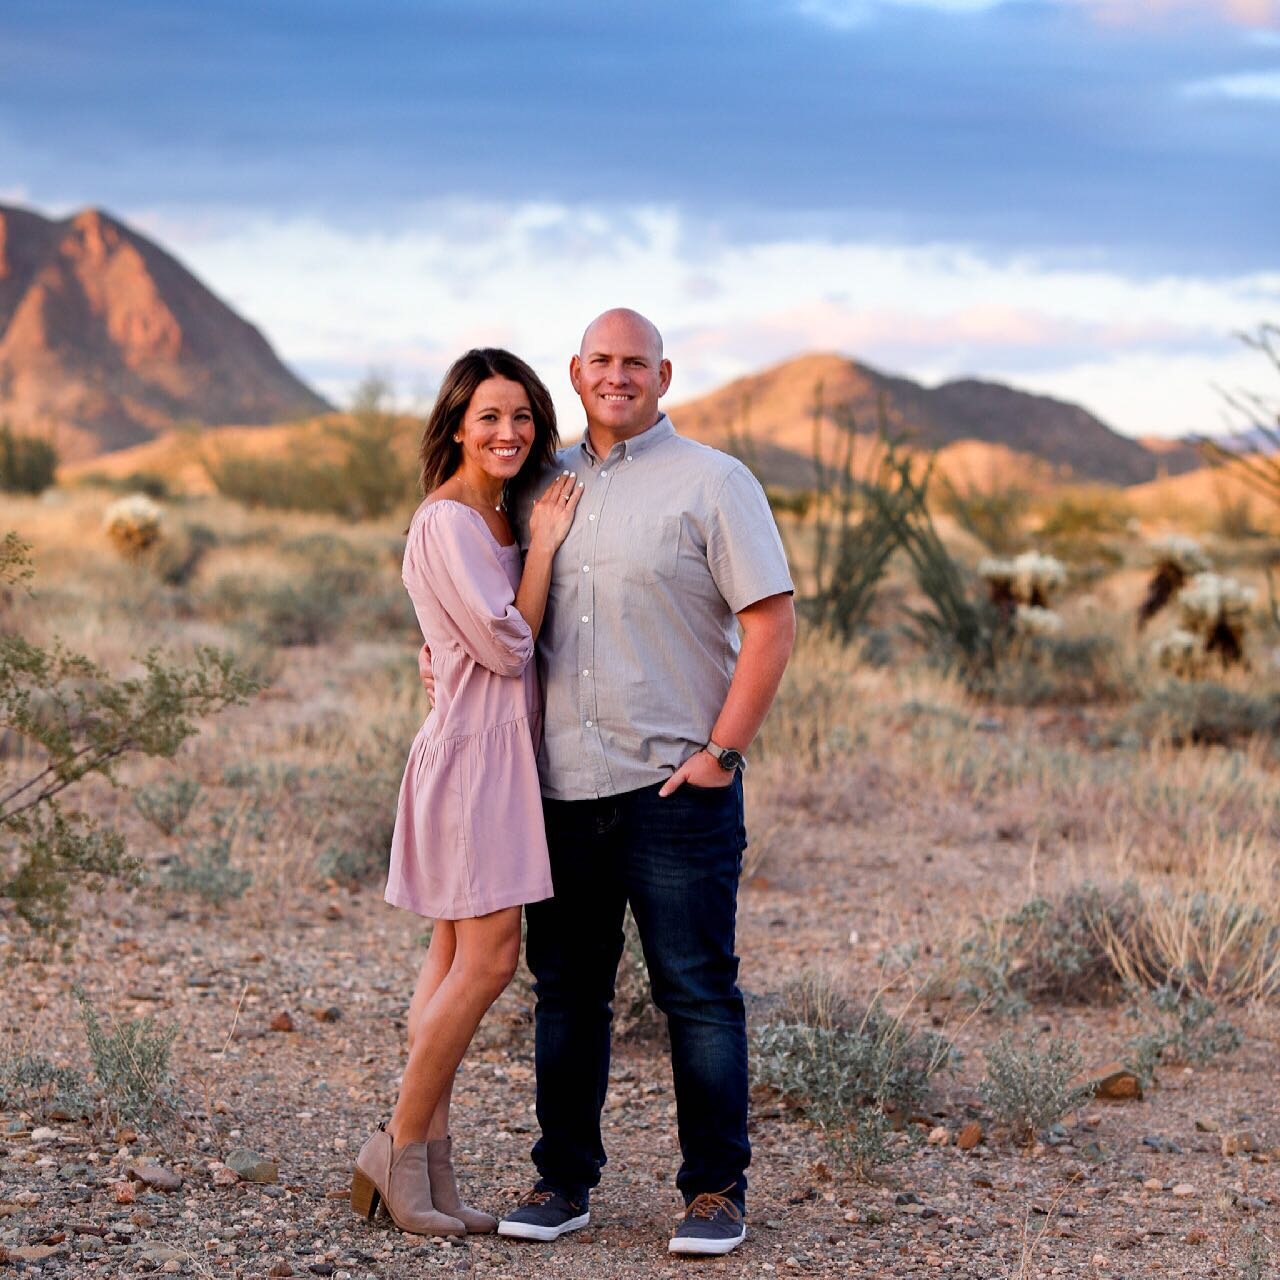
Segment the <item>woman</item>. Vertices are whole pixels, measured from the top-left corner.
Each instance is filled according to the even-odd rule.
[[[507,513],[521,489],[552,461],[558,440],[551,396],[529,366],[506,350],[470,350],[449,369],[424,431],[420,450],[423,502],[411,521],[402,571],[436,672],[435,709],[414,740],[400,793],[385,899],[436,921],[407,1017],[409,1054],[393,1116],[367,1140],[357,1158],[351,1189],[352,1209],[372,1220],[380,1201],[401,1230],[436,1235],[494,1231],[497,1220],[461,1204],[451,1166],[448,1114],[455,1073],[485,1011],[509,983],[519,958],[521,905],[552,896],[536,763],[541,707],[532,655],[546,606],[553,555],[569,531],[582,490],[568,471],[558,476],[532,509],[529,547],[523,566]]]

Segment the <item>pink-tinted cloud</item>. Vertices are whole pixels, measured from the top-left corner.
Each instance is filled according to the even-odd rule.
[[[1069,4],[1085,8],[1101,21],[1121,25],[1147,25],[1173,20],[1198,20],[1221,21],[1253,29],[1280,29],[1280,0],[1065,0]]]

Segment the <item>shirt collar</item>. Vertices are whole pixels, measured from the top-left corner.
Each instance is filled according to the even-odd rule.
[[[635,436],[620,442],[610,452],[606,459],[599,459],[590,446],[589,436],[585,431],[579,448],[590,466],[595,467],[601,461],[607,461],[616,455],[634,457],[675,434],[675,429],[666,414],[662,414],[654,425]]]

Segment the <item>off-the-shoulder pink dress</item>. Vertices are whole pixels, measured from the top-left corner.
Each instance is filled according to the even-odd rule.
[[[519,547],[499,545],[478,511],[448,499],[421,505],[410,524],[402,576],[431,655],[436,705],[415,738],[401,785],[385,900],[423,916],[441,919],[469,918],[553,896],[536,759],[542,719],[531,630],[513,604],[522,569]]]

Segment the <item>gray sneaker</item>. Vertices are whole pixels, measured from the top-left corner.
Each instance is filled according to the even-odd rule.
[[[497,1231],[499,1235],[520,1239],[546,1242],[555,1240],[565,1233],[587,1226],[589,1214],[585,1199],[579,1204],[540,1182],[533,1190],[522,1197],[516,1208],[499,1220]]]
[[[669,1242],[669,1252],[675,1254],[698,1255],[726,1255],[744,1241],[747,1234],[743,1210],[722,1193],[701,1193],[687,1205],[685,1217]]]

